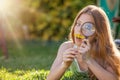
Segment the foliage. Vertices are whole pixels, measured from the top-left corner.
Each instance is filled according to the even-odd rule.
[[[47,74],[48,76],[49,71],[41,70],[36,70],[32,69],[34,70],[25,71],[21,70],[17,70],[13,72],[11,72],[5,68],[1,68],[0,71],[0,79],[5,80],[9,80],[7,79],[12,80],[46,80]],[[89,80],[87,73],[77,73],[75,74],[70,71],[66,71],[66,72],[63,76],[61,80]]]
[[[71,26],[75,17],[79,11],[80,9],[89,4],[95,4],[96,2],[96,0],[25,0],[24,3],[24,4],[28,6],[26,7],[25,5],[25,7],[21,13],[22,24],[28,26],[28,28],[30,35],[31,38],[36,38],[36,37],[41,39],[42,40],[58,40],[62,39],[66,37],[67,38]]]
[[[115,38],[120,39],[120,23],[118,24],[117,24],[115,32],[116,32],[115,37]],[[120,16],[120,11],[119,12],[119,18]],[[120,5],[119,5],[119,9],[120,9]],[[119,3],[120,4],[120,0]]]

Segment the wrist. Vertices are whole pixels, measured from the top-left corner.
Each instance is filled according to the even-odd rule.
[[[82,58],[85,62],[87,61],[91,58],[89,54],[90,53],[87,53],[83,55]]]
[[[69,67],[64,61],[61,63],[61,67],[65,69],[67,69]]]
[[[88,65],[92,63],[92,59],[90,58],[86,60],[86,62]]]

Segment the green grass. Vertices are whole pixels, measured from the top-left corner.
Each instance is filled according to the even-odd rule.
[[[48,43],[36,41],[25,41],[20,43],[21,47],[21,48],[17,46],[14,42],[8,42],[7,47],[8,45],[9,59],[7,60],[5,60],[1,58],[0,61],[0,65],[1,67],[10,68],[12,70],[20,69],[25,70],[34,69],[32,68],[37,69],[42,69],[49,70],[52,63],[55,58],[56,54],[57,54],[57,50],[60,44],[60,42],[54,42]]]
[[[7,42],[7,44],[9,55],[9,59],[7,60],[3,59],[1,50],[0,53],[0,57],[1,55],[0,62],[0,80],[46,80],[46,77],[49,72],[49,70],[57,54],[57,51],[61,43],[62,42],[49,42],[49,43],[37,41],[23,41],[18,44],[20,44],[19,48],[14,42]],[[73,74],[72,72],[68,71],[64,75],[61,80],[88,80],[88,76],[85,74]]]
[[[22,70],[18,70],[11,72],[10,73],[7,69],[3,68],[1,69],[0,70],[0,80],[46,80],[46,76],[48,75],[49,71],[41,70],[34,70],[34,69],[26,71]],[[63,76],[61,79],[62,80],[89,80],[88,75],[85,73],[78,73],[74,74],[70,71],[67,71]]]

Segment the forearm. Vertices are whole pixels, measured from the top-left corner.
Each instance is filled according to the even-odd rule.
[[[85,71],[89,70],[88,69],[88,68],[87,64],[83,61],[81,61],[80,63],[79,61],[79,66],[80,70]]]
[[[91,59],[90,58],[87,62],[87,64],[90,69],[96,76],[99,80],[117,80],[115,74],[112,73],[106,70],[99,65],[95,60]]]
[[[65,67],[62,63],[61,65],[57,67],[53,70],[52,69],[47,77],[47,80],[60,80],[60,79],[64,74],[67,69],[67,67]]]

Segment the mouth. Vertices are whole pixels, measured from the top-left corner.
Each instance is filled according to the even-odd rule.
[[[74,36],[78,39],[83,39],[86,38],[82,35],[78,34],[74,34]]]

